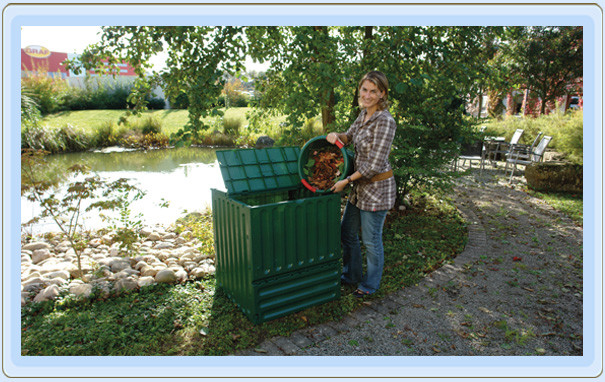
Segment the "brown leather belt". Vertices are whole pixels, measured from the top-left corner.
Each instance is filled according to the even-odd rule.
[[[393,176],[393,172],[394,171],[390,170],[389,171],[382,173],[376,175],[369,179],[363,178],[355,182],[362,184],[367,184],[372,183],[391,178]]]

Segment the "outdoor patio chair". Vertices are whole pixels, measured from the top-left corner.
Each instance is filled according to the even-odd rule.
[[[509,182],[511,184],[517,164],[525,165],[526,166],[535,163],[540,163],[543,159],[544,153],[548,145],[553,138],[549,136],[544,136],[536,147],[531,147],[528,149],[524,149],[523,147],[517,146],[506,159],[505,174],[506,174],[509,164],[513,165],[512,166]]]
[[[482,173],[484,166],[484,158],[483,142],[484,141],[480,140],[466,145],[462,145],[461,152],[458,156],[454,162],[454,171],[458,170],[457,169],[457,165],[459,160],[463,160],[462,165],[464,165],[468,159],[469,163],[469,168],[472,168],[472,161],[479,161],[480,165],[480,173]]]
[[[512,146],[517,145],[520,139],[524,132],[524,129],[517,129],[511,138],[510,142],[497,142],[499,141],[492,142],[488,142],[489,149],[486,154],[486,159],[490,160],[495,168],[496,166],[495,161],[497,160],[499,155],[504,156],[509,153]]]

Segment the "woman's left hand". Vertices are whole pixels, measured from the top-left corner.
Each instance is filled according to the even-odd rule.
[[[348,182],[346,179],[336,182],[335,184],[331,189],[331,191],[336,192],[341,192],[347,186]]]

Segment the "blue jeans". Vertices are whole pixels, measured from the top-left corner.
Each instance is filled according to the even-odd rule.
[[[373,293],[378,290],[383,270],[384,260],[384,252],[382,240],[382,234],[384,222],[388,211],[367,211],[361,210],[352,204],[347,202],[341,223],[341,239],[343,250],[343,271],[342,280],[347,283],[352,284],[360,283],[358,288],[366,292]],[[367,265],[367,270],[366,275],[362,275],[362,263],[361,244],[359,238],[359,232],[360,228],[363,243],[366,249]]]

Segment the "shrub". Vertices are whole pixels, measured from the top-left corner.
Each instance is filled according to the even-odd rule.
[[[116,126],[114,122],[108,121],[104,121],[97,127],[92,140],[95,147],[106,147],[111,146],[116,144],[118,140],[118,134]]]
[[[59,151],[74,152],[83,151],[89,148],[91,143],[91,138],[82,130],[77,129],[70,124],[66,124],[58,129],[55,134],[55,139],[58,145],[62,149]]]
[[[54,138],[53,132],[47,125],[33,124],[23,124],[21,130],[21,148],[25,149],[42,150],[50,152],[58,152],[59,149]]]
[[[150,117],[145,117],[147,118],[136,120],[130,124],[132,129],[144,135],[151,134],[156,134],[161,132],[162,128],[162,122],[158,118]]]
[[[239,136],[241,126],[243,122],[241,118],[233,117],[224,117],[222,121],[224,134],[233,137],[235,137]]]
[[[22,88],[26,88],[31,97],[35,100],[42,115],[45,115],[61,111],[63,107],[63,98],[68,91],[69,87],[66,82],[66,81],[60,78],[54,78],[50,77],[45,74],[39,74],[35,72],[28,72],[26,76],[21,79]]]
[[[173,99],[171,97],[170,102],[170,108],[173,109],[187,109],[189,106],[189,100],[187,95],[185,92],[181,92],[177,97]]]
[[[153,98],[148,99],[148,103],[147,105],[148,109],[155,110],[161,110],[165,108],[166,104],[164,99],[157,97],[151,97]]]

